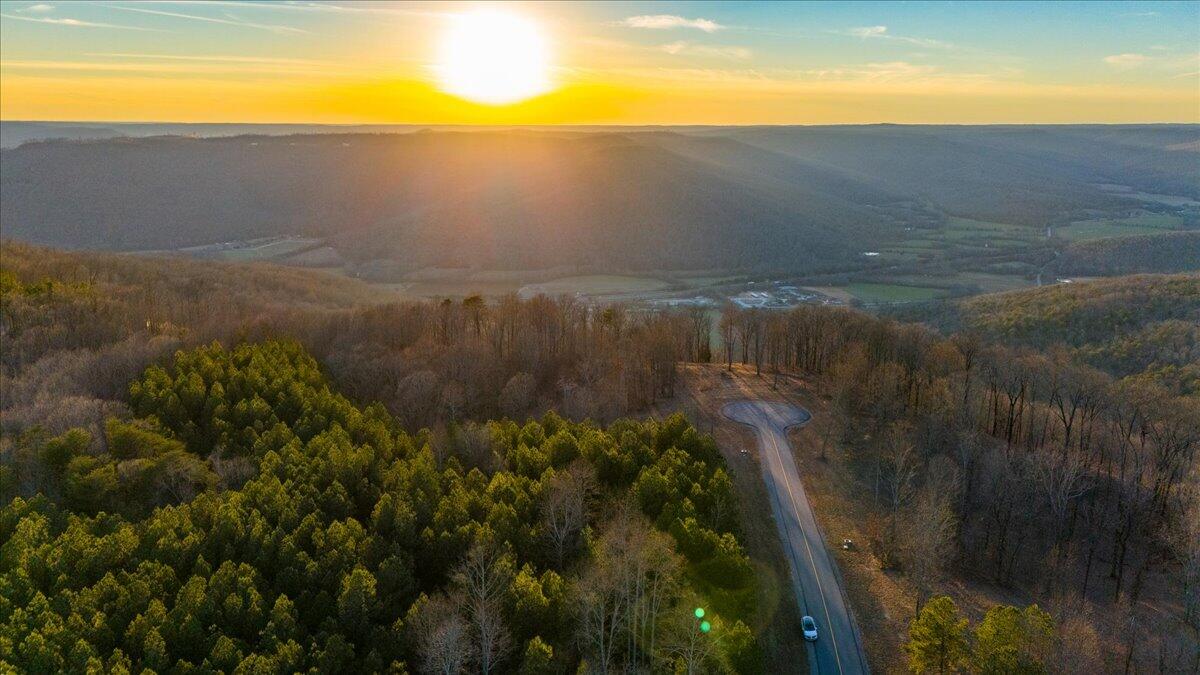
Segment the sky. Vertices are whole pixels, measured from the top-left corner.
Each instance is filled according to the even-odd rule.
[[[83,2],[0,1],[0,120],[325,123],[516,124],[1136,123],[1141,122],[1200,122],[1200,2],[950,3],[399,3],[326,0],[319,2],[138,2],[107,0]],[[498,104],[469,100],[444,82],[446,36],[461,18],[482,12],[518,17],[544,41],[546,85],[530,98]],[[505,63],[504,34],[490,54]],[[509,22],[484,22],[503,29]]]

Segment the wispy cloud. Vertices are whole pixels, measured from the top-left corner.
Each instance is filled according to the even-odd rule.
[[[274,10],[287,12],[334,13],[349,15],[380,15],[403,16],[443,17],[453,13],[442,11],[392,6],[379,2],[367,5],[343,5],[319,2],[270,2],[247,0],[142,0],[141,4],[148,5],[183,6],[230,7],[245,10]]]
[[[1103,61],[1110,66],[1120,69],[1129,69],[1138,67],[1146,63],[1151,59],[1148,56],[1136,53],[1123,53],[1104,57]]]
[[[141,53],[111,52],[91,52],[84,55],[91,57],[116,58],[155,60],[230,63],[306,65],[317,66],[335,65],[334,62],[305,59],[262,57],[258,56],[217,55],[184,55]]]
[[[241,20],[226,13],[226,18],[222,18],[142,8],[114,5],[102,5],[108,8],[123,11],[176,18],[195,21],[214,23],[257,29],[283,34],[303,34],[309,32],[302,29],[290,26],[271,24],[263,24]]]
[[[662,30],[680,28],[688,28],[700,30],[707,33],[713,33],[726,27],[714,21],[703,18],[688,18],[676,15],[663,15],[640,15],[628,17],[618,23],[625,26],[633,28]]]
[[[54,10],[54,6],[43,3],[39,3],[15,10],[19,12],[42,13],[49,12]]]
[[[952,87],[977,91],[988,87],[1004,88],[1019,85],[1024,73],[1018,69],[1004,68],[987,71],[949,71],[938,66],[900,61],[887,61],[843,65],[817,69],[761,68],[620,67],[614,68],[580,68],[578,73],[598,77],[625,78],[651,86],[715,86],[758,91],[798,92],[834,89],[878,91],[881,87],[891,91],[910,90],[914,87]]]
[[[750,49],[738,46],[706,45],[701,45],[685,41],[677,41],[659,46],[659,50],[668,54],[705,57],[712,57],[736,60],[746,60],[752,58],[752,53]]]
[[[819,80],[889,82],[910,81],[919,78],[926,78],[940,73],[940,69],[931,65],[914,64],[903,61],[891,61],[893,62],[870,63],[858,65],[802,71],[807,75]]]
[[[184,6],[188,5],[201,6],[218,6],[299,11],[352,12],[367,11],[370,7],[360,7],[344,6],[330,3],[312,2],[288,2],[284,1],[272,2],[263,2],[248,0],[244,1],[240,0],[141,0],[142,4],[169,5]]]
[[[1200,65],[1200,52],[1176,52],[1170,49],[1151,47],[1157,51],[1153,54],[1113,54],[1102,59],[1114,71],[1134,71],[1154,73],[1173,79],[1198,76]]]
[[[892,34],[886,25],[875,25],[851,28],[841,31],[831,31],[835,33],[865,39],[878,39],[899,42],[924,47],[946,49],[950,49],[955,46],[949,43],[933,39]]]
[[[878,25],[880,26],[873,26],[852,28],[847,30],[847,34],[862,38],[879,37],[885,37],[888,30],[886,26]]]
[[[100,28],[130,30],[154,32],[168,32],[157,29],[136,26],[87,21],[70,18],[20,16],[22,15],[0,13],[0,17],[16,20],[46,24],[74,27]]]
[[[319,70],[331,75],[344,74],[349,71],[340,67],[323,68],[309,63],[281,63],[246,61],[223,61],[215,59],[209,61],[155,61],[151,60],[125,61],[64,61],[42,60],[0,60],[0,70],[41,71],[65,71],[79,73],[124,73],[146,75],[175,75],[186,74],[248,76],[281,76],[310,75]]]
[[[1129,71],[1133,70],[1153,72],[1166,75],[1172,78],[1194,77],[1200,64],[1200,52],[1176,52],[1165,50],[1158,50],[1156,54],[1127,53],[1117,54],[1104,57],[1102,61],[1116,71]]]
[[[751,49],[735,45],[708,45],[686,40],[679,40],[663,44],[654,45],[638,44],[594,36],[583,36],[578,39],[584,43],[603,52],[626,56],[643,57],[656,54],[667,54],[673,56],[696,57],[706,57],[742,61],[751,59],[754,55]]]

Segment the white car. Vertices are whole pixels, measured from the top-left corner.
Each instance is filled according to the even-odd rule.
[[[815,620],[810,616],[803,616],[802,621],[803,635],[805,640],[810,641],[816,641],[818,638],[817,626]]]

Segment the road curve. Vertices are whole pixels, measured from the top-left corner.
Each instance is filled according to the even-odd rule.
[[[805,493],[786,435],[786,428],[806,424],[812,417],[806,410],[787,403],[746,400],[727,403],[721,411],[729,419],[753,427],[757,433],[761,454],[761,465],[781,540],[788,558],[798,602],[803,613],[812,616],[818,624],[819,640],[808,644],[810,672],[818,675],[868,673],[868,668],[860,640],[830,555],[826,548]]]

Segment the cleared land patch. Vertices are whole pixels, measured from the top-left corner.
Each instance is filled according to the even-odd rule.
[[[856,298],[865,303],[887,303],[928,301],[945,295],[945,290],[940,288],[891,284],[869,283],[853,283],[845,287],[848,292]]]
[[[1142,234],[1151,234],[1162,231],[1179,229],[1183,224],[1183,219],[1177,216],[1166,214],[1142,213],[1125,218],[1113,219],[1096,219],[1072,222],[1069,226],[1057,229],[1055,233],[1062,238],[1073,241]]]
[[[523,295],[532,295],[543,294],[547,295],[574,294],[578,293],[587,295],[621,293],[631,293],[657,291],[669,288],[670,284],[658,278],[615,275],[587,275],[562,278],[535,284],[530,284],[521,288],[519,292]]]
[[[197,246],[180,249],[181,252],[201,258],[212,258],[231,261],[244,262],[275,260],[306,250],[316,248],[323,242],[319,239],[302,237],[271,237],[258,239]]]

